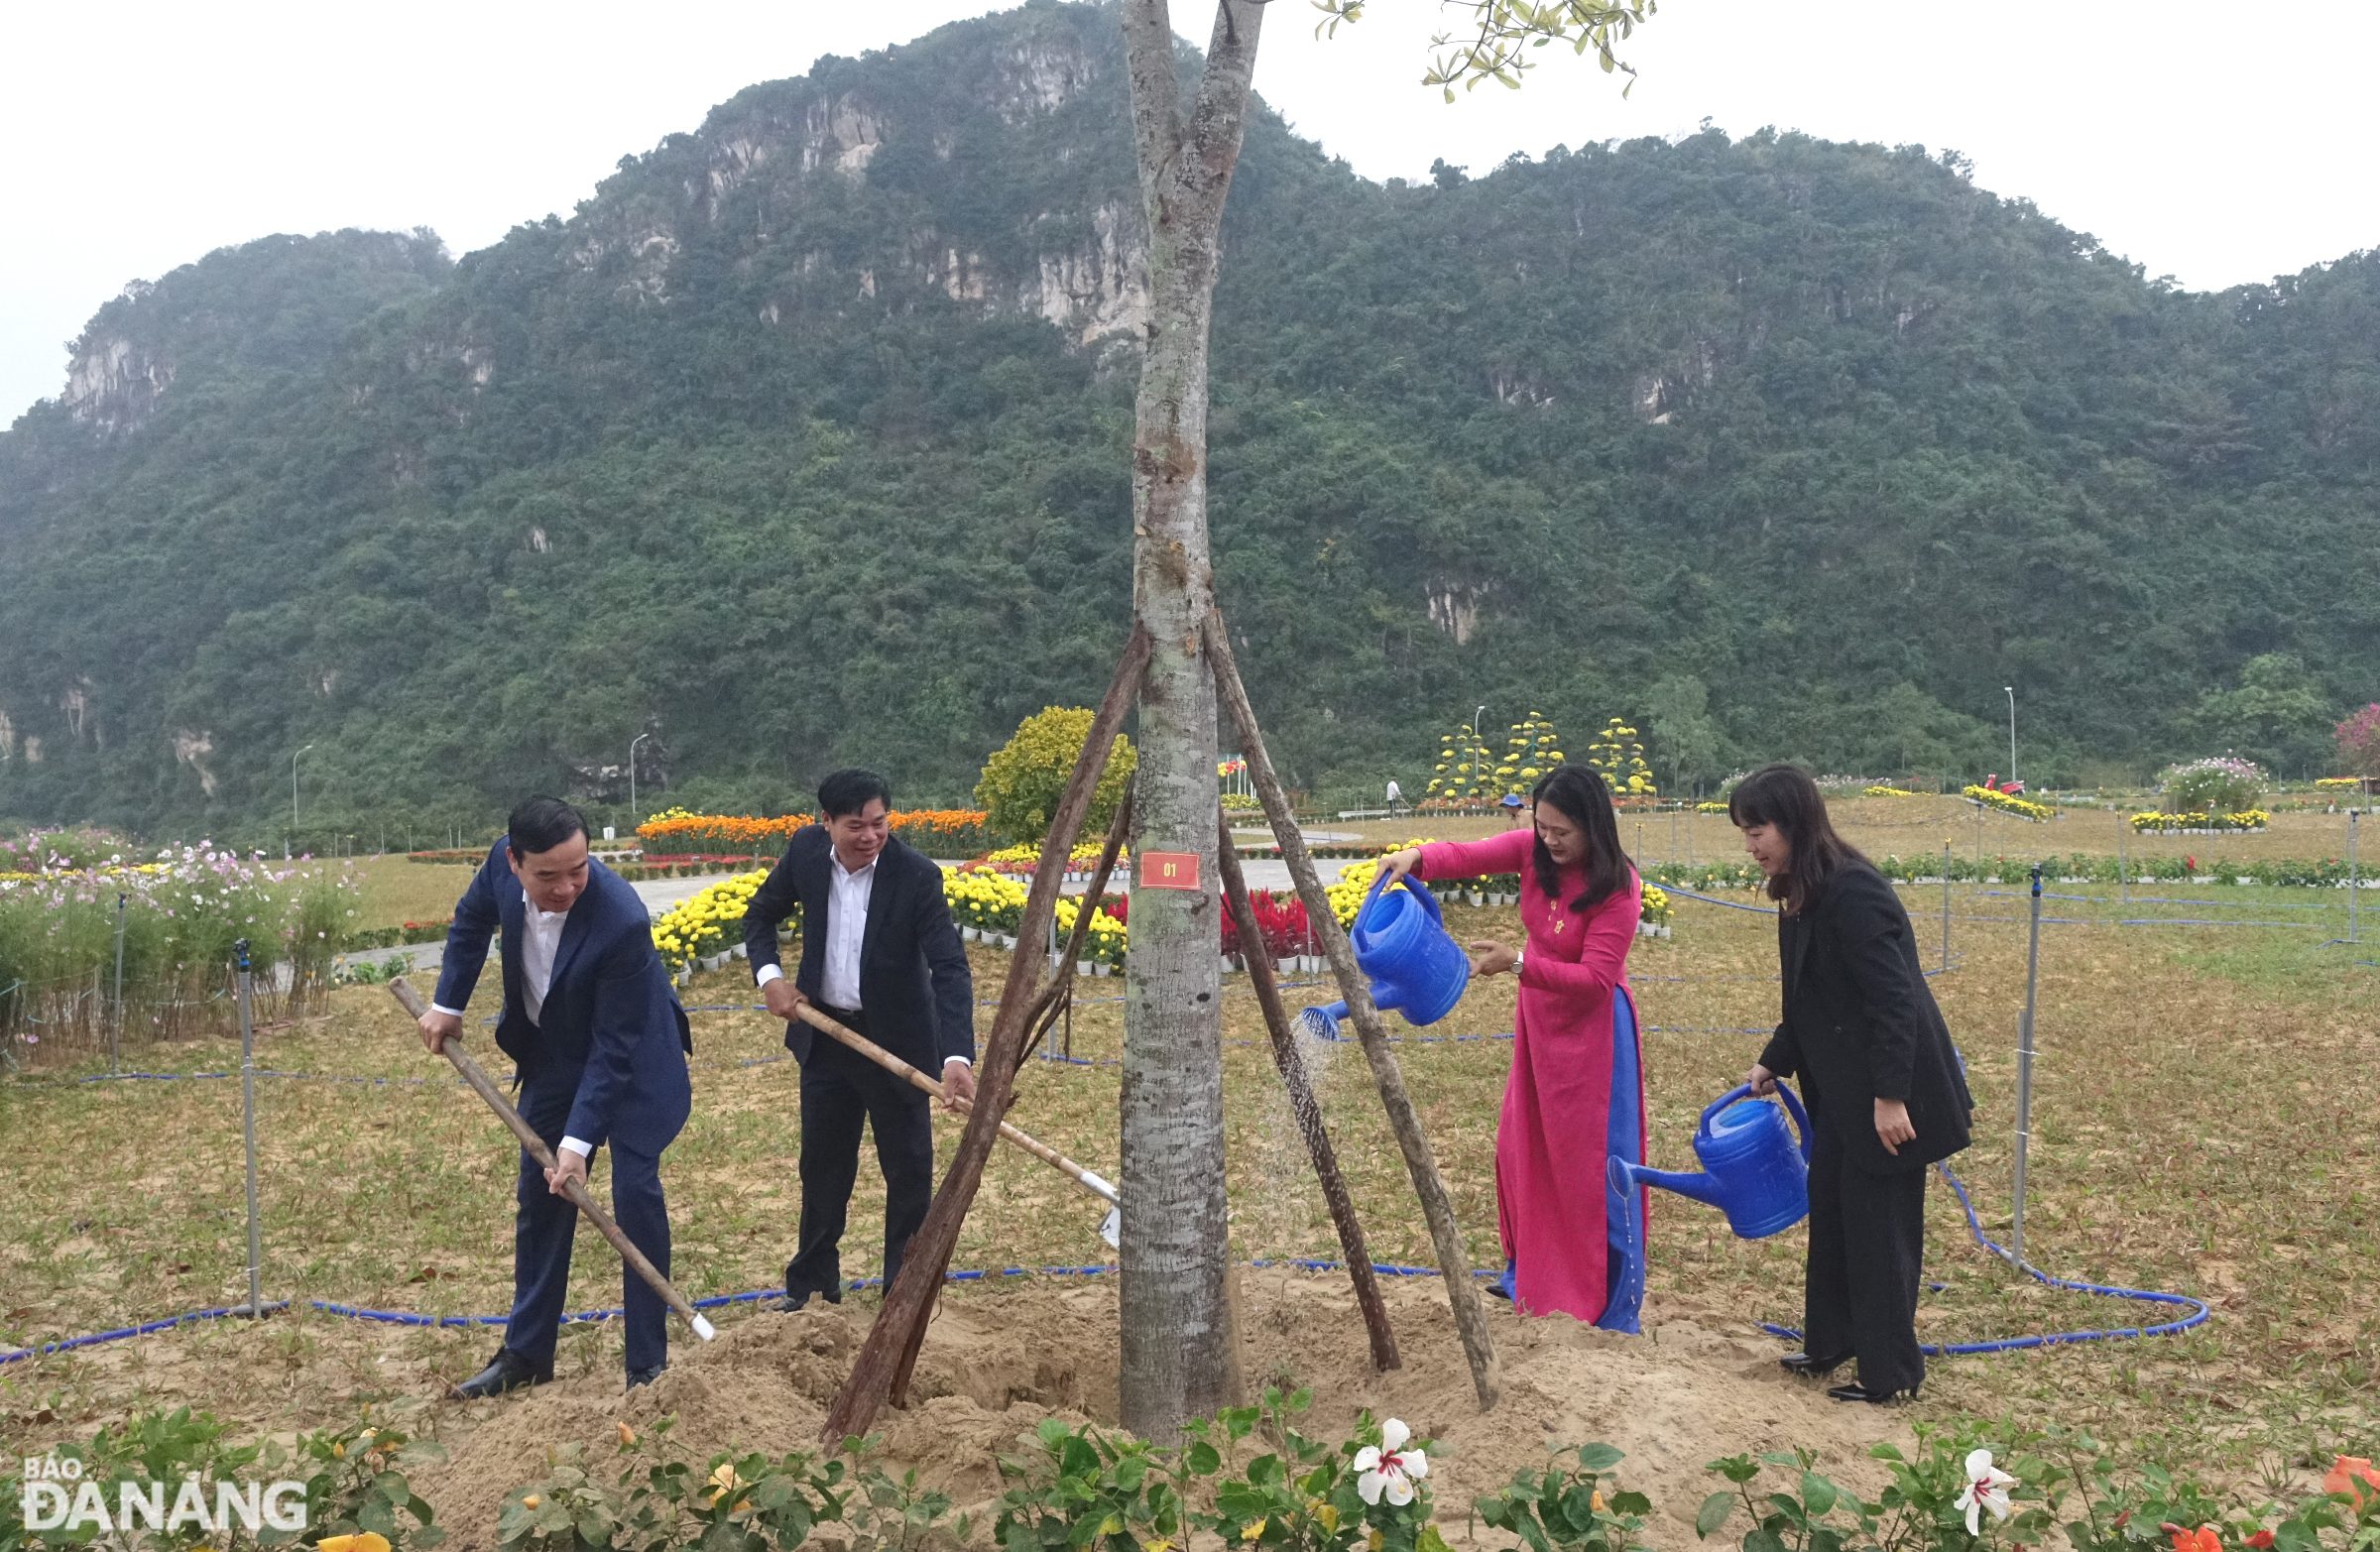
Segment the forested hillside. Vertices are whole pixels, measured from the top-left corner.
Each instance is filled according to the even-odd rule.
[[[786,805],[825,768],[873,762],[912,795],[956,796],[1023,714],[1097,695],[1129,619],[1128,475],[1140,240],[1115,19],[1094,6],[1038,4],[748,90],[611,177],[579,209],[449,264],[428,233],[276,237],[214,254],[103,307],[78,343],[70,383],[0,435],[0,814],[224,832],[285,814],[297,750],[316,815],[485,818],[526,787],[618,798],[636,734],[642,790],[721,803]],[[2004,684],[2018,685],[2031,777],[2105,775],[2232,745],[2300,770],[2321,759],[2323,720],[2380,693],[2380,254],[2214,296],[2177,292],[1927,152],[1765,134],[1592,146],[1413,184],[1368,184],[1267,116],[1251,129],[1234,195],[1215,332],[1214,541],[1223,595],[1280,759],[1301,787],[1331,794],[1393,773],[1418,790],[1442,730],[1466,718],[1641,719],[1665,779],[1693,781],[1774,755],[1872,774],[1979,773],[2005,764]]]

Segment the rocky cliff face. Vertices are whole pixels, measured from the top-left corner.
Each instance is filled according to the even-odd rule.
[[[276,236],[212,253],[154,282],[135,281],[98,311],[74,344],[61,402],[71,419],[106,438],[119,437],[146,425],[178,380],[227,372],[287,371],[318,366],[336,351],[348,329],[388,302],[429,291],[450,269],[435,235],[424,231],[409,234],[349,230],[310,237]]]
[[[173,384],[174,366],[120,331],[92,326],[74,343],[62,402],[73,418],[106,436],[133,430],[146,421],[161,395]],[[121,299],[130,307],[155,290],[145,283],[134,283]]]
[[[896,313],[927,292],[990,311],[1041,316],[1082,346],[1136,337],[1147,312],[1144,224],[1121,132],[1123,76],[1111,20],[1049,5],[1021,14],[1008,38],[933,36],[912,47],[856,60],[825,59],[806,77],[755,86],[713,112],[698,132],[672,137],[646,157],[630,158],[563,228],[563,262],[624,304],[667,304],[686,291],[690,274],[722,265],[758,292],[751,314],[776,327],[858,304]],[[959,53],[971,58],[933,60],[942,90],[925,89],[918,57]],[[1085,150],[1112,140],[1109,156]]]

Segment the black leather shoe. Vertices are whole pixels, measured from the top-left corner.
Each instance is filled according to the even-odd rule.
[[[654,1383],[666,1369],[666,1363],[640,1370],[632,1370],[627,1373],[625,1389],[631,1391],[639,1387]]]
[[[1805,1351],[1785,1356],[1779,1360],[1780,1367],[1790,1373],[1798,1376],[1817,1377],[1825,1375],[1855,1356],[1847,1353],[1831,1358],[1819,1358]]]
[[[1846,1402],[1861,1402],[1871,1404],[1883,1404],[1904,1396],[1915,1397],[1915,1387],[1907,1390],[1874,1390],[1856,1382],[1831,1387],[1827,1392],[1830,1398]]]
[[[547,1382],[552,1378],[550,1368],[540,1370],[509,1348],[500,1348],[488,1366],[478,1373],[453,1386],[453,1398],[468,1400],[495,1396],[515,1389]]]
[[[806,1307],[813,1294],[806,1290],[799,1293],[788,1292],[761,1301],[760,1307],[764,1312],[786,1313],[798,1312]],[[838,1304],[842,1301],[838,1290],[816,1295],[829,1305]]]

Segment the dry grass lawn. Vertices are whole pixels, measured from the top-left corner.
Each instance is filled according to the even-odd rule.
[[[2028,1249],[2038,1265],[2069,1277],[2197,1293],[2214,1318],[2187,1336],[1938,1361],[1915,1416],[1967,1411],[2076,1422],[2236,1482],[2314,1448],[2373,1441],[2380,1343],[2373,1074],[2380,1059],[2380,984],[2357,950],[2316,946],[2344,921],[2330,893],[2232,891],[2305,928],[2119,927],[2104,900],[2053,900],[2044,934]],[[430,1392],[484,1360],[492,1331],[383,1327],[303,1311],[307,1298],[425,1313],[500,1313],[508,1304],[513,1151],[499,1124],[427,1059],[383,990],[337,991],[326,1015],[261,1036],[260,1066],[316,1075],[259,1084],[266,1292],[298,1308],[258,1325],[218,1322],[0,1368],[0,1449],[36,1446],[145,1406],[192,1402],[258,1432],[343,1418],[369,1399]],[[23,1345],[233,1301],[245,1290],[238,1082],[63,1082],[52,1071],[0,1088],[0,1163],[11,1189],[0,1253],[0,1344]],[[696,1297],[775,1282],[795,1232],[796,1074],[735,970],[697,978],[695,1118],[665,1160],[680,1284]],[[1645,1018],[1655,1161],[1685,1167],[1694,1114],[1742,1071],[1776,1013],[1773,924],[1748,912],[1681,900],[1674,939],[1639,941],[1630,966]],[[1990,1231],[2007,1221],[2014,1036],[2025,968],[2020,897],[1962,888],[1955,901],[1955,967],[1935,982],[1980,1103],[1977,1145],[1955,1161]],[[1252,1001],[1236,977],[1224,1001],[1230,1162],[1239,1254],[1329,1256],[1336,1246],[1289,1130]],[[1413,1031],[1399,1052],[1478,1256],[1493,1253],[1492,1127],[1509,1052],[1510,981],[1478,986],[1440,1029]],[[1944,1342],[2141,1321],[2141,1307],[2038,1289],[1973,1248],[1949,1191],[1933,1190],[1923,1333]],[[1798,1314],[1800,1230],[1757,1244],[1734,1241],[1711,1210],[1657,1198],[1651,1254],[1654,1296],[1785,1323]],[[962,1238],[960,1267],[1071,1265],[1103,1260],[1094,1202],[1044,1165],[1003,1149]],[[1086,981],[1071,1036],[1079,1064],[1031,1063],[1012,1119],[1047,1141],[1112,1175],[1122,1030],[1114,981]],[[1319,1084],[1378,1258],[1426,1264],[1429,1243],[1359,1056],[1345,1048],[1319,1059]],[[388,911],[416,914],[412,881],[459,889],[462,872],[388,861],[369,874]],[[864,1174],[845,1270],[876,1270],[881,1193]],[[617,1373],[617,1333],[598,1325],[565,1336],[566,1372]],[[584,1235],[575,1307],[618,1303],[617,1266]],[[150,1070],[208,1071],[236,1066],[235,1043],[146,1051]],[[1511,910],[1453,910],[1450,925],[1465,939],[1513,931]],[[976,948],[978,994],[995,995],[1007,956]],[[1938,893],[1908,891],[1930,953]],[[1733,838],[1705,827],[1695,840],[1711,856]]]

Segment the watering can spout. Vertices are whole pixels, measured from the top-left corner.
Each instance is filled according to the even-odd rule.
[[[1340,1021],[1349,1013],[1349,1006],[1344,1000],[1324,1007],[1308,1007],[1301,1012],[1298,1021],[1301,1032],[1311,1039],[1336,1041],[1342,1038]]]
[[[1726,1209],[1726,1192],[1713,1176],[1705,1173],[1664,1170],[1636,1164],[1615,1155],[1609,1165],[1610,1183],[1616,1189],[1631,1196],[1639,1186],[1654,1186],[1680,1194],[1707,1205]]]

